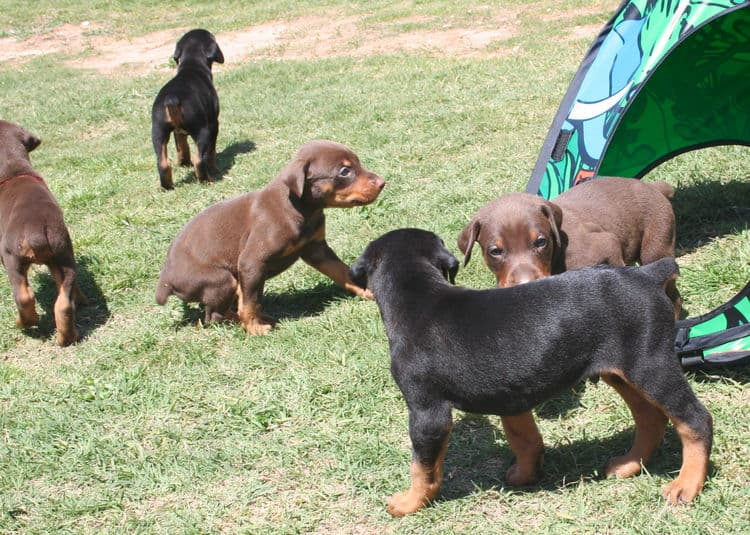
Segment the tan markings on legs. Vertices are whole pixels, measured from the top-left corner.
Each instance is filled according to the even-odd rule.
[[[359,287],[349,277],[349,267],[341,261],[337,259],[328,259],[314,265],[316,269],[333,280],[337,284],[346,290],[364,299],[373,299],[372,293],[368,289]]]
[[[613,475],[620,478],[630,477],[639,473],[643,464],[647,463],[654,451],[662,442],[666,426],[667,419],[661,409],[652,403],[636,388],[616,374],[602,374],[601,379],[617,391],[627,404],[635,421],[636,429],[635,440],[629,452],[622,456],[612,458],[607,465],[605,472],[608,476]]]
[[[665,292],[672,302],[674,307],[675,315],[675,320],[679,320],[681,315],[682,307],[682,301],[681,296],[676,285],[676,281],[677,275],[665,282]]]
[[[56,338],[58,345],[62,346],[66,346],[76,341],[78,337],[75,326],[75,303],[73,297],[75,281],[70,280],[66,280],[63,272],[59,267],[50,265],[50,270],[58,288],[58,296],[54,305],[54,314],[56,329],[57,329]]]
[[[676,504],[690,502],[699,494],[703,487],[708,474],[709,460],[709,451],[710,447],[708,438],[699,436],[683,422],[672,418],[673,423],[681,440],[683,460],[679,475],[674,481],[663,487],[662,495],[669,503]]]
[[[89,301],[87,297],[82,292],[76,280],[74,287],[74,301],[76,305],[88,305]]]
[[[194,170],[197,179],[201,182],[207,181],[211,177],[207,177],[203,170],[202,165],[202,161],[199,154],[195,154],[192,159]]]
[[[388,501],[387,510],[391,515],[399,517],[416,512],[432,500],[438,495],[441,485],[443,474],[444,461],[450,437],[450,429],[448,429],[435,462],[433,466],[425,465],[417,461],[413,461],[410,468],[411,486],[407,491],[395,494]]]
[[[188,142],[188,137],[187,133],[181,130],[175,130],[174,133],[175,144],[176,148],[178,165],[183,166],[191,166],[191,159],[190,148]]]
[[[169,189],[169,188],[173,187],[173,182],[171,164],[168,155],[167,138],[162,143],[160,147],[160,151],[158,167],[162,178],[162,186]]]
[[[516,457],[516,461],[509,469],[506,474],[506,481],[513,486],[520,486],[529,484],[537,480],[542,462],[544,449],[543,440],[534,420],[533,414],[529,411],[516,416],[505,416],[501,418],[507,441]]]
[[[15,290],[15,300],[19,314],[16,319],[17,326],[21,328],[28,328],[38,324],[39,318],[35,306],[35,299],[33,290],[29,284],[28,279],[28,272],[30,265],[26,265],[21,268],[18,287]]]
[[[242,289],[238,286],[237,295],[238,293],[238,313],[239,321],[247,333],[251,335],[265,335],[269,333],[274,325],[273,319],[261,313],[261,307],[259,303],[255,302],[248,302],[243,298]]]

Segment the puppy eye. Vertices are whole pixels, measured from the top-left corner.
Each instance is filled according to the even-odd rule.
[[[340,169],[339,173],[339,177],[347,177],[351,175],[352,171],[351,167],[344,166]]]
[[[535,241],[533,245],[538,248],[542,248],[546,246],[547,244],[547,239],[543,236],[539,236]]]
[[[488,249],[488,253],[490,256],[497,257],[502,256],[503,252],[504,252],[503,249],[499,248],[500,247],[493,246]]]

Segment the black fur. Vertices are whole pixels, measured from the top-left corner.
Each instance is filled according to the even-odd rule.
[[[372,291],[380,310],[390,346],[392,374],[407,401],[414,460],[427,466],[436,462],[436,453],[450,430],[452,407],[466,411],[507,416],[518,415],[584,379],[614,373],[645,393],[669,417],[684,424],[711,444],[711,417],[690,389],[674,352],[674,308],[664,292],[664,282],[679,273],[675,261],[668,257],[641,268],[599,268],[578,270],[505,289],[473,290],[449,285],[445,273],[455,274],[459,263],[436,234],[416,229],[394,230],[371,243],[351,267],[351,278]]]
[[[199,180],[211,180],[211,174],[216,172],[215,165],[215,154],[219,125],[219,99],[213,83],[212,72],[212,63],[224,63],[224,56],[213,35],[208,31],[201,29],[194,29],[182,36],[176,45],[173,58],[177,64],[177,74],[159,92],[152,106],[152,141],[159,166],[161,186],[166,189],[172,189],[171,168],[168,173],[160,159],[161,147],[169,141],[170,134],[174,131],[176,141],[178,132],[184,132],[194,140],[198,149],[198,157],[196,167],[196,174]],[[183,165],[190,165],[189,151],[179,163]],[[172,108],[176,116],[170,119],[168,107]]]

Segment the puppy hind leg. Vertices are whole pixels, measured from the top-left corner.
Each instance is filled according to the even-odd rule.
[[[602,374],[602,380],[616,390],[628,406],[635,421],[636,431],[634,442],[630,450],[624,455],[613,458],[609,461],[605,470],[606,475],[622,478],[629,477],[640,473],[642,465],[647,463],[654,451],[662,442],[666,427],[667,419],[663,412],[644,397],[642,393],[617,375],[613,374]]]
[[[198,133],[195,139],[198,153],[193,159],[193,163],[196,176],[200,182],[213,181],[212,172],[210,168],[212,150],[215,150],[215,135],[207,128],[203,128]]]
[[[188,136],[186,132],[182,130],[175,130],[174,135],[177,157],[177,161],[178,165],[185,167],[191,166],[191,158],[190,149],[188,141]]]
[[[538,479],[543,459],[544,446],[542,437],[536,425],[532,412],[530,411],[519,415],[501,417],[506,439],[516,457],[515,462],[508,470],[506,474],[506,479],[509,485],[520,486],[531,484]]]
[[[58,288],[58,294],[54,306],[54,314],[56,329],[56,340],[59,346],[66,346],[71,344],[77,340],[78,336],[75,325],[75,268],[68,266],[61,266],[50,264],[49,268]]]
[[[678,366],[675,366],[674,372],[670,374],[669,383],[651,394],[662,407],[675,428],[681,441],[682,449],[682,463],[678,477],[672,482],[663,487],[662,495],[670,503],[674,504],[691,502],[701,491],[708,475],[709,461],[713,438],[713,425],[711,415],[696,397]]]
[[[18,315],[16,321],[17,326],[21,328],[29,328],[37,325],[39,320],[34,293],[28,281],[28,271],[31,264],[11,255],[5,255],[3,259],[12,289],[15,303],[18,311]]]
[[[168,128],[157,128],[155,125],[152,129],[152,140],[157,160],[157,166],[160,179],[161,188],[168,190],[173,189],[173,182],[171,164],[168,155],[168,144],[171,130]]]
[[[436,408],[415,410],[410,408],[409,417],[409,426],[413,452],[410,470],[411,486],[408,490],[394,495],[388,500],[387,510],[391,515],[399,517],[416,512],[436,497],[440,490],[443,474],[444,460],[452,427],[452,418],[450,406],[446,404]]]

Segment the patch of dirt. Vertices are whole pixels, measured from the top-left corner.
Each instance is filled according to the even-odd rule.
[[[303,59],[348,56],[361,57],[377,54],[423,54],[460,57],[471,56],[493,56],[511,53],[502,43],[517,35],[517,10],[495,14],[496,25],[477,27],[445,27],[433,30],[420,29],[398,33],[398,26],[423,22],[423,19],[406,18],[361,29],[361,16],[341,17],[307,17],[284,21],[274,21],[237,31],[220,33],[216,35],[229,66],[250,58]],[[73,51],[81,51],[76,57],[66,60],[65,64],[75,68],[90,69],[107,74],[124,69],[134,74],[145,74],[151,71],[169,68],[169,62],[175,43],[188,28],[175,28],[129,39],[115,39],[103,33],[102,29],[84,23],[80,25],[64,25],[44,34],[36,35],[20,41],[12,37],[0,39],[0,61],[20,63],[41,55],[54,54],[69,54]]]

